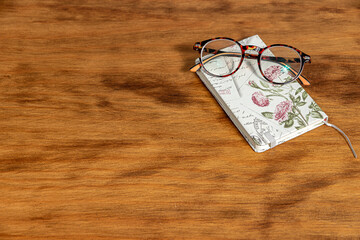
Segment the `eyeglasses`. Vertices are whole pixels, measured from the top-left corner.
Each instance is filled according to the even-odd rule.
[[[216,77],[226,77],[231,75],[238,71],[245,57],[247,59],[257,60],[257,64],[261,74],[268,81],[273,84],[280,84],[278,85],[289,83],[297,79],[304,85],[310,85],[310,83],[301,73],[306,62],[311,63],[311,59],[310,56],[293,47],[282,44],[275,44],[262,48],[251,45],[247,45],[243,46],[233,39],[221,37],[219,38],[214,38],[195,43],[193,49],[200,53],[200,63],[193,66],[190,71],[195,72],[202,67],[205,72],[210,75]],[[251,53],[244,53],[248,50],[252,50]]]

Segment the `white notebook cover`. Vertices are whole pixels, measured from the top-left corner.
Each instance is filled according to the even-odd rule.
[[[282,86],[274,85],[265,80],[259,71],[256,60],[248,59],[244,59],[240,69],[231,76],[223,78],[214,77],[207,74],[201,68],[196,72],[202,81],[216,99],[255,152],[262,152],[291,139],[315,128],[323,124],[323,120],[327,120],[328,117],[320,108],[297,81]],[[255,35],[238,42],[243,45],[254,45],[265,48],[265,44],[258,35]],[[225,60],[216,63],[216,67],[227,67]],[[198,63],[199,59],[195,61]]]

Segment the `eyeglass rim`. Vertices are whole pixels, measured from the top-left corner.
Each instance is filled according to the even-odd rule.
[[[232,75],[239,70],[240,67],[243,61],[245,52],[242,45],[233,39],[224,37],[218,37],[220,38],[209,39],[204,41],[199,44],[201,44],[200,59],[200,63],[203,68],[206,72],[208,74],[215,77],[227,77]],[[224,75],[217,75],[212,73],[207,70],[202,60],[204,59],[201,57],[204,49],[207,44],[213,41],[217,41],[218,40],[228,40],[233,42],[237,45],[238,45],[241,50],[241,59],[238,65],[235,70],[228,74]]]
[[[227,77],[232,75],[237,71],[238,71],[243,61],[246,49],[247,50],[251,50],[251,48],[257,48],[258,54],[257,59],[260,72],[265,79],[269,82],[273,84],[282,85],[289,83],[290,83],[296,80],[300,77],[304,67],[304,64],[307,62],[311,63],[311,57],[307,54],[292,46],[285,44],[275,44],[269,45],[263,48],[257,47],[259,46],[249,45],[242,45],[234,39],[226,37],[219,37],[215,38],[211,38],[200,42],[196,42],[192,48],[200,53],[200,65],[205,71],[208,74],[215,77]],[[260,57],[265,50],[272,47],[276,47],[275,46],[287,47],[292,49],[296,51],[299,55],[301,60],[301,66],[299,71],[297,75],[290,81],[282,83],[274,82],[266,77],[263,72],[260,65]],[[242,56],[239,65],[234,71],[229,74],[225,75],[216,75],[209,72],[205,67],[202,61],[202,59],[201,55],[205,45],[214,40],[222,40],[220,39],[229,40],[233,42],[239,46],[242,52]],[[303,77],[306,81],[310,84],[307,79]]]
[[[302,72],[304,67],[304,59],[301,51],[291,46],[283,44],[274,44],[267,46],[259,51],[257,61],[260,72],[265,79],[271,83],[274,84],[278,85],[282,85],[290,83],[298,79]],[[283,83],[275,82],[267,78],[263,72],[263,70],[261,66],[261,57],[264,52],[268,49],[272,48],[273,47],[284,47],[292,49],[299,55],[300,63],[300,69],[295,77],[291,80]]]

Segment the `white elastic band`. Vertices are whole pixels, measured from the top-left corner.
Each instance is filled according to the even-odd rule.
[[[264,134],[263,134],[270,142],[270,148],[274,148],[272,147],[276,146],[276,141],[274,137],[268,132],[264,132]]]
[[[357,158],[357,155],[354,149],[353,148],[349,138],[347,136],[341,129],[336,126],[325,121],[323,121],[325,125],[329,126],[334,128],[341,133],[346,140],[355,158]]]

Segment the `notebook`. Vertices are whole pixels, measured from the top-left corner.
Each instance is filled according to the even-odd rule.
[[[274,85],[265,80],[259,71],[256,60],[248,59],[244,59],[240,69],[232,75],[224,78],[214,77],[209,75],[200,68],[196,72],[200,79],[212,94],[240,132],[255,152],[262,152],[303,134],[322,125],[327,121],[328,117],[299,83],[296,81],[283,85]],[[243,45],[255,45],[261,47],[267,47],[258,35],[255,35],[238,42]],[[217,64],[217,67],[221,66],[226,67],[226,62]],[[195,63],[200,63],[198,58]],[[224,61],[220,57],[218,61]]]

